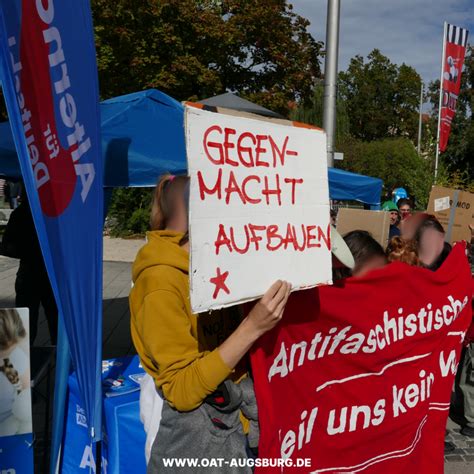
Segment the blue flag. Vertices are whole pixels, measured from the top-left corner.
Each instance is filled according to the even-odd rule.
[[[88,1],[60,0],[0,0],[0,61],[4,95],[23,177],[45,262],[69,344],[70,351],[93,440],[100,439],[101,415],[102,237],[103,213],[103,167],[101,153],[97,69],[90,8]]]

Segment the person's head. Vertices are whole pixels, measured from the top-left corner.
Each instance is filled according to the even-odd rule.
[[[378,268],[385,266],[387,262],[385,253],[381,245],[373,238],[369,232],[361,230],[355,230],[345,235],[344,240],[348,246],[355,260],[355,266],[352,272],[352,276],[362,276],[372,270]]]
[[[418,213],[412,214],[405,219],[400,222],[400,226],[401,236],[404,240],[409,241],[414,240],[417,230],[421,223],[427,215],[426,213],[423,213]]]
[[[424,214],[416,230],[414,237],[414,241],[420,262],[425,267],[434,270],[440,267],[446,257],[449,253],[450,247],[445,246],[445,234],[444,229],[437,219],[432,215]]]
[[[15,309],[5,309],[0,311],[0,358],[7,358],[19,342],[26,337],[26,331],[19,314]]]
[[[165,174],[159,179],[153,194],[150,221],[150,226],[151,230],[162,230],[167,229],[183,233],[187,233],[188,229],[188,210],[189,188],[189,177],[182,175],[176,176],[169,174]]]
[[[410,199],[402,198],[397,201],[397,205],[400,212],[401,218],[403,220],[410,216],[412,211],[412,207]]]
[[[393,225],[397,225],[399,221],[400,216],[399,214],[399,210],[396,204],[392,201],[385,201],[382,206],[382,210],[390,213],[390,224]]]
[[[411,240],[406,240],[398,236],[394,236],[389,242],[386,253],[387,253],[387,258],[389,263],[398,261],[399,262],[405,263],[410,265],[419,266],[419,260],[414,242]]]
[[[330,212],[330,224],[334,226],[336,226],[337,216],[337,211],[333,209],[331,209]]]

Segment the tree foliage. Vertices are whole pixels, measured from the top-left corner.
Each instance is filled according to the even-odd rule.
[[[314,40],[307,30],[309,22],[293,12],[291,5],[283,0],[114,0],[92,0],[101,99],[149,88],[157,88],[179,100],[198,100],[228,91],[234,91],[254,102],[286,115],[295,101],[303,102],[310,97],[315,82],[320,76],[319,56],[322,45]],[[146,230],[148,219],[149,190],[115,190],[108,215],[112,217],[112,233],[117,234],[134,234]]]
[[[414,197],[418,208],[426,208],[432,183],[432,175],[429,164],[425,159],[419,156],[412,142],[406,138],[391,138],[366,142],[354,138],[350,138],[339,145],[339,149],[344,153],[344,160],[341,165],[345,170],[381,178],[384,182],[385,194],[390,195],[393,189],[401,186],[407,189],[409,195]]]
[[[376,48],[368,56],[366,62],[363,57],[358,55],[351,59],[347,71],[341,72],[339,76],[339,93],[346,106],[350,122],[350,132],[352,136],[368,141],[380,139],[392,136],[401,136],[415,139],[418,125],[418,112],[421,83],[421,79],[418,73],[411,67],[404,64],[399,66],[393,63]]]
[[[149,222],[152,191],[150,188],[118,188],[113,190],[108,213],[107,225],[112,236],[143,235],[149,228]]]
[[[314,89],[311,99],[305,104],[301,104],[292,112],[291,117],[294,120],[314,125],[319,127],[323,127],[323,114],[324,88],[322,84],[318,84]],[[346,138],[350,132],[350,121],[345,102],[338,96],[336,106],[336,143],[338,143]]]
[[[285,0],[114,0],[92,0],[101,91],[104,98],[150,88],[157,88],[180,100],[202,99],[229,90],[238,92],[247,98],[286,115],[292,102],[298,99],[309,97],[316,78],[320,77],[319,57],[321,44],[315,41],[307,30],[309,22],[295,13]]]

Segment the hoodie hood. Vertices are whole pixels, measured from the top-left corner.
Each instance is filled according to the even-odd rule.
[[[147,242],[139,251],[133,265],[132,272],[133,283],[135,282],[141,273],[147,268],[159,265],[165,265],[179,269],[187,274],[189,271],[189,253],[178,244],[184,235],[183,233],[166,230],[160,231],[152,231],[147,233]]]

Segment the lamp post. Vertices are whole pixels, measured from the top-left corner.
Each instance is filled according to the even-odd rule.
[[[325,66],[324,89],[323,127],[327,135],[327,158],[328,166],[333,166],[334,162],[336,119],[337,82],[338,62],[339,38],[340,6],[340,0],[328,0],[326,39],[326,53]]]

